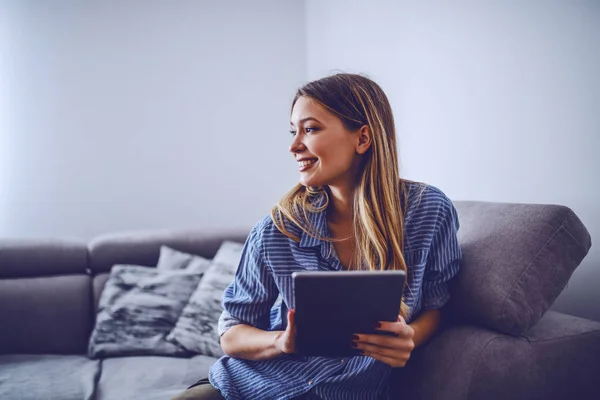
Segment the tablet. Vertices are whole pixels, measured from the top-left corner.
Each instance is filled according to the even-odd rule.
[[[374,328],[379,321],[396,321],[399,314],[403,288],[406,277],[405,271],[325,271],[323,272],[296,272],[292,274],[294,292],[296,333],[295,348],[297,354],[301,356],[316,356],[339,357],[358,355],[359,351],[351,347],[351,336],[357,333],[383,333]]]

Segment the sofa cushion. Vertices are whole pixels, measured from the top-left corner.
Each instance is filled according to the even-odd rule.
[[[157,267],[158,270],[188,269],[188,271],[195,271],[204,273],[208,268],[212,261],[202,257],[193,254],[187,253],[165,246],[160,246],[160,255]],[[93,277],[94,310],[97,310],[100,297],[109,275],[108,273],[99,273]]]
[[[0,279],[0,354],[38,354],[42,353],[65,354],[84,354],[92,324],[92,311],[91,277],[84,275],[65,275],[33,278]]]
[[[598,379],[598,371],[600,371],[600,322],[594,321],[556,312],[549,310],[535,326],[524,335],[532,349],[532,357],[534,362],[538,367],[538,376],[539,382],[537,395],[542,399],[594,399],[598,397],[600,392],[600,383]]]
[[[90,268],[94,274],[109,272],[113,265],[120,264],[128,264],[148,266],[157,266],[161,246],[166,245],[184,252],[195,254],[205,258],[212,258],[224,240],[230,240],[244,242],[250,230],[240,229],[241,230],[217,231],[161,231],[119,233],[100,236],[92,240],[88,246],[90,257]]]
[[[573,399],[597,399],[600,388],[597,377],[600,364],[600,323],[550,311],[523,337],[515,337],[476,326],[454,325],[442,330],[426,345],[414,350],[405,368],[393,370],[391,375],[392,399],[428,400],[433,399],[461,400],[468,399],[502,400],[507,399],[542,399],[546,400]]]
[[[168,340],[180,345],[190,352],[216,357],[224,355],[220,345],[220,340],[217,327],[219,318],[223,311],[222,304],[223,292],[234,279],[236,271],[242,255],[243,244],[225,241],[216,254],[210,267],[191,296],[188,303],[183,310],[174,328],[167,337]]]
[[[531,362],[527,344],[524,340],[476,326],[462,325],[453,325],[435,335],[427,345],[414,349],[405,367],[392,370],[390,381],[393,400],[426,400],[435,399],[454,400],[477,399],[493,400],[500,399],[536,399],[526,387],[531,380],[534,367]],[[486,385],[490,393],[495,391],[498,395],[479,397],[472,395],[473,386]],[[472,379],[476,373],[482,380]],[[495,369],[496,373],[490,372],[489,368]],[[497,352],[498,347],[505,352]],[[518,396],[524,392],[527,396]]]
[[[82,243],[60,240],[13,240],[1,239],[0,244],[0,278],[25,277],[34,277],[73,274],[85,274],[88,267],[87,260],[87,247]]]
[[[89,343],[89,356],[94,357],[101,357],[131,355],[166,355],[181,356],[186,355],[186,351],[178,345],[166,341],[165,336],[171,331],[190,296],[197,286],[203,274],[186,270],[164,271],[142,266],[116,265],[112,270],[100,299],[96,324]]]
[[[183,391],[199,379],[207,377],[210,366],[215,362],[215,358],[200,355],[190,358],[179,358],[155,356],[110,358],[102,361],[102,375],[98,385],[97,400],[164,400],[169,399]]]
[[[513,335],[520,335],[536,324],[565,287],[574,270],[586,255],[591,245],[590,235],[578,217],[567,207],[552,205],[511,204],[459,201],[454,203],[458,212],[461,227],[458,234],[463,254],[460,273],[451,286],[451,314],[461,321],[480,325]]]
[[[96,317],[100,299],[106,283],[110,275],[109,273],[102,273],[93,277],[93,285],[94,311],[94,324]]]
[[[160,249],[160,256],[156,268],[161,271],[164,270],[168,271],[173,270],[180,270],[185,269],[189,271],[195,271],[203,273],[207,270],[211,262],[209,259],[192,254],[180,251],[164,245]]]
[[[225,266],[230,270],[235,272],[241,260],[244,244],[228,240],[222,243],[218,250],[213,259],[213,263],[219,264]]]
[[[0,399],[38,400],[43,399],[78,400],[90,400],[94,399],[95,386],[100,374],[100,362],[81,356],[40,355],[2,355],[0,359]]]

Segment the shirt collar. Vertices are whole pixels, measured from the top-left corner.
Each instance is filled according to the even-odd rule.
[[[325,210],[318,212],[308,212],[309,222],[319,236],[325,237],[329,236],[327,225],[326,211]],[[299,247],[315,247],[319,246],[323,247],[327,242],[321,240],[312,236],[303,230],[302,230]],[[325,204],[326,198],[324,194],[313,201],[313,205],[318,208],[323,206]]]

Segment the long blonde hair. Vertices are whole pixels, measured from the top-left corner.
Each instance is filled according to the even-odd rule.
[[[387,96],[377,84],[364,76],[353,74],[337,74],[308,83],[297,91],[291,108],[301,96],[310,98],[341,119],[346,129],[354,132],[366,125],[370,128],[372,139],[371,147],[363,156],[361,173],[354,191],[354,211],[353,226],[356,249],[350,269],[360,269],[365,264],[369,265],[371,270],[407,270],[404,254],[404,211],[401,203],[407,204],[407,189],[404,181],[399,177],[395,130],[392,112]],[[327,208],[329,201],[328,187],[308,187],[298,184],[284,196],[272,210],[271,217],[277,228],[285,235],[299,243],[300,239],[286,227],[286,222],[290,222],[306,233],[321,240],[332,241],[336,239],[322,237],[310,223],[309,213],[322,212]],[[400,314],[406,318],[409,311],[403,297]],[[326,201],[319,206],[315,206],[315,196],[324,196]]]

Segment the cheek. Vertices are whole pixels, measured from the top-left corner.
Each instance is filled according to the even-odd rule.
[[[338,134],[338,132],[328,132],[327,136],[323,135],[319,137],[312,137],[311,140],[306,142],[307,147],[310,152],[319,159],[319,170],[327,175],[337,175],[345,172],[351,168],[354,157],[354,149],[353,144],[345,139],[346,132]]]
[[[310,152],[318,158],[321,159],[328,158],[331,149],[331,145],[329,145],[327,141],[321,140],[314,140],[306,143],[306,144]]]
[[[345,170],[349,169],[352,164],[353,156],[353,152],[346,148],[338,143],[331,146],[326,149],[323,149],[322,156],[320,157],[321,163],[323,168],[334,170],[338,172],[342,172]]]

